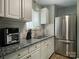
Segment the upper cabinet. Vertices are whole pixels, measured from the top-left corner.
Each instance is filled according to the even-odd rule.
[[[41,24],[48,24],[48,9],[47,8],[43,8],[42,10],[41,8],[41,14],[40,12],[41,16]]]
[[[32,0],[0,0],[0,14],[1,18],[2,16],[7,18],[11,18],[13,19],[11,20],[16,19],[17,22],[17,19],[25,22],[27,21],[31,21],[32,19]]]
[[[0,0],[0,16],[2,16],[3,18],[4,14],[4,0]]]
[[[21,17],[21,0],[5,0],[5,11],[6,17],[11,18],[20,19]]]
[[[22,0],[22,20],[29,21],[33,20],[32,19],[32,0]]]

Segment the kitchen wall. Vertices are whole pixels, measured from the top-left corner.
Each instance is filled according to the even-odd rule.
[[[64,7],[56,6],[55,16],[57,17],[57,16],[70,15],[76,15],[77,13],[77,6],[72,6]]]
[[[53,35],[54,37],[54,24],[48,24],[47,26],[46,24],[45,30],[45,34],[48,35]]]
[[[46,24],[45,29],[45,33],[49,35],[54,35],[54,24],[55,12],[55,5],[51,5],[47,6],[44,6],[48,8],[49,13],[49,17],[48,21],[49,19],[49,24]]]

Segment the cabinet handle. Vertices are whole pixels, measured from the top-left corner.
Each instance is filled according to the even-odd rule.
[[[37,46],[34,47],[37,48]]]
[[[29,58],[32,56],[30,55],[28,56],[26,57]]]
[[[21,56],[21,54],[18,54],[18,56]]]

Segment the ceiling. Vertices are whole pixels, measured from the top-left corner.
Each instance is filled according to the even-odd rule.
[[[54,4],[60,6],[67,6],[76,5],[76,0],[38,0],[37,2],[41,5],[50,5]]]

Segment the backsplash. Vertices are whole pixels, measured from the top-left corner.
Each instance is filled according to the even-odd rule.
[[[45,34],[50,35],[48,36],[53,35],[54,35],[54,24],[55,23],[46,25],[45,30]]]
[[[9,22],[0,21],[0,28],[3,27],[1,28],[5,27],[3,28],[7,27],[18,28],[19,28],[20,32],[20,39],[21,39],[24,38],[22,39],[26,38],[27,30],[26,23],[19,22],[15,22],[7,21]],[[37,35],[38,36],[42,35],[42,30],[43,30],[40,26],[40,29],[36,30],[34,30],[32,31],[33,35],[33,37]],[[39,33],[39,34],[38,35],[38,33]]]

